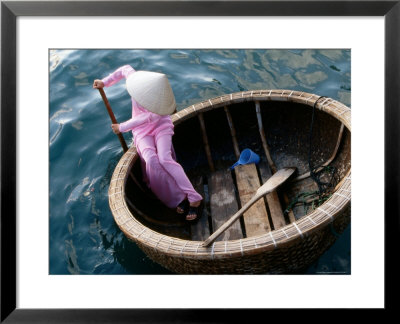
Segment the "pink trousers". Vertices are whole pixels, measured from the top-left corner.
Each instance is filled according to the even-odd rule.
[[[158,134],[154,136],[146,136],[140,139],[136,144],[139,154],[142,159],[142,167],[145,172],[145,181],[154,194],[166,205],[170,208],[174,208],[187,197],[189,202],[194,202],[202,200],[202,196],[195,191],[191,183],[180,164],[175,161],[172,150],[172,134]]]

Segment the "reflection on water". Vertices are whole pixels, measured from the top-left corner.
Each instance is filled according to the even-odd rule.
[[[331,97],[351,106],[350,50],[231,50],[227,49],[211,50],[51,50],[49,55],[50,85],[49,141],[50,145],[50,274],[160,274],[169,272],[147,258],[136,245],[127,240],[115,224],[108,205],[107,190],[112,173],[122,154],[119,142],[111,131],[109,118],[98,93],[90,87],[94,79],[102,78],[120,66],[130,64],[137,70],[150,70],[167,74],[174,92],[179,110],[202,100],[232,92],[262,89],[289,89],[309,92]],[[350,226],[330,250],[308,269],[306,273],[350,273]],[[124,81],[106,90],[118,121],[130,119],[130,99],[126,92]],[[123,134],[129,145],[132,141],[130,134]]]

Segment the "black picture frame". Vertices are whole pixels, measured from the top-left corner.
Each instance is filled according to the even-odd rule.
[[[234,322],[242,316],[265,316],[265,310],[241,310],[216,309],[210,310],[180,309],[16,309],[16,207],[16,162],[16,44],[17,39],[16,20],[18,16],[383,16],[385,20],[385,119],[385,171],[384,175],[385,201],[382,211],[385,215],[385,310],[394,310],[396,288],[399,280],[394,267],[388,266],[392,259],[398,256],[396,240],[399,233],[399,148],[400,54],[400,1],[262,1],[130,1],[118,2],[106,1],[102,2],[78,1],[1,1],[1,243],[1,322],[10,323],[82,323],[93,322],[110,323],[114,322],[125,323],[161,322],[165,323]]]

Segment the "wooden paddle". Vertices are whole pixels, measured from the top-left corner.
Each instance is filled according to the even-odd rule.
[[[118,123],[113,112],[110,104],[103,89],[104,88],[98,88],[99,91],[104,103],[106,107],[111,120],[113,124],[118,124]],[[121,133],[117,134],[121,145],[123,149],[124,153],[128,151],[128,147]],[[129,173],[129,174],[131,178],[136,184],[140,189],[141,191],[146,193],[146,192],[136,178],[132,173]]]
[[[253,197],[235,214],[228,220],[216,231],[207,239],[202,243],[202,247],[206,247],[210,245],[227,229],[245,212],[257,201],[262,197],[273,191],[283,183],[295,172],[296,168],[284,168],[279,170],[260,187],[258,189]]]
[[[103,88],[98,88],[99,91],[104,103],[106,107],[111,120],[113,124],[118,124],[118,123],[114,115],[108,100],[104,91]],[[117,134],[122,147],[124,151],[125,152],[129,151],[126,143],[121,133],[120,133],[118,134]]]

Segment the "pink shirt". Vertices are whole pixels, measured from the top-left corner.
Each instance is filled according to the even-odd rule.
[[[137,141],[146,136],[150,135],[155,136],[162,131],[165,134],[173,134],[173,130],[174,126],[169,115],[164,115],[164,116],[156,114],[147,110],[141,106],[132,98],[132,118],[127,121],[120,124],[119,128],[120,132],[126,132],[131,130],[134,137],[135,146]],[[102,79],[105,87],[113,85],[124,78],[127,79],[135,70],[130,65],[126,65],[119,68],[108,76]]]

